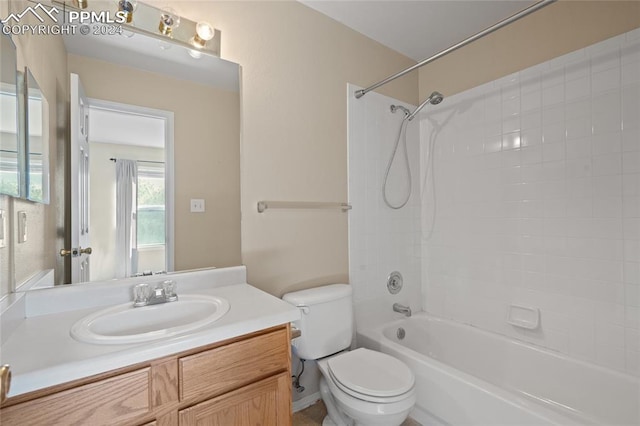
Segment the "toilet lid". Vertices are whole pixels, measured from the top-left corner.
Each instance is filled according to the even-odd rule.
[[[332,358],[328,360],[328,368],[337,385],[354,396],[368,396],[385,398],[398,396],[411,390],[414,385],[414,376],[410,369],[401,361],[389,355],[364,348],[360,348]]]

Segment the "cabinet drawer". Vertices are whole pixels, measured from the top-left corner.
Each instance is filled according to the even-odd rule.
[[[196,398],[208,397],[220,394],[289,368],[289,345],[286,328],[272,332],[189,356],[179,359],[180,393],[180,401]]]
[[[56,393],[2,409],[1,416],[1,422],[3,426],[17,425],[69,425],[78,424],[95,426],[100,425],[123,424],[136,417],[150,412],[150,368],[145,368],[135,371]]]
[[[179,426],[218,426],[241,425],[269,425],[286,426],[291,425],[292,417],[290,391],[290,375],[285,372],[246,386],[223,395],[202,402],[179,412]]]

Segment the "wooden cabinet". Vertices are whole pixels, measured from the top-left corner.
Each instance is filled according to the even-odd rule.
[[[290,328],[285,325],[269,329],[148,362],[7,399],[0,410],[0,421],[3,426],[20,425],[153,425],[157,426],[226,425],[292,425],[290,353]]]
[[[282,373],[263,380],[192,406],[179,412],[179,426],[214,426],[249,425],[271,425],[276,426],[290,424],[289,414],[288,412],[290,403],[286,390],[289,386],[291,376],[286,373]]]

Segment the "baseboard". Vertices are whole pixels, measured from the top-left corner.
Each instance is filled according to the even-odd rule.
[[[293,411],[294,413],[302,410],[314,404],[321,399],[320,393],[316,392],[301,399],[293,401]]]

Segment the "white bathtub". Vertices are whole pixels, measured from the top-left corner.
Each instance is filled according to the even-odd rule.
[[[419,313],[409,318],[358,332],[358,345],[388,353],[404,361],[416,375],[418,401],[412,417],[423,424],[530,425],[556,424],[561,425],[640,425],[640,380],[636,377],[620,373],[469,326]],[[405,330],[405,339],[398,339],[397,334],[399,327]]]

